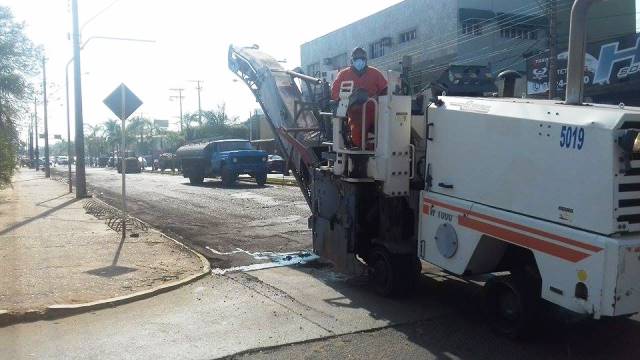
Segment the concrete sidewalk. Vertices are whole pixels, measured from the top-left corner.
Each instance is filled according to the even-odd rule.
[[[138,237],[128,237],[122,243],[120,234],[108,227],[105,222],[85,213],[82,205],[90,199],[76,200],[74,194],[69,194],[65,184],[45,178],[42,172],[24,169],[16,174],[12,187],[0,191],[0,299],[0,323],[37,319],[55,313],[59,316],[64,316],[64,309],[79,311],[98,308],[101,304],[112,305],[178,285],[208,272],[208,264],[204,258],[154,230],[138,231]]]

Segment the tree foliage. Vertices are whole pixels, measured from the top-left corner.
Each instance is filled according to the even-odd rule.
[[[0,183],[11,181],[10,180],[16,165],[16,158],[19,141],[18,140],[17,124],[28,100],[30,93],[28,78],[35,73],[37,52],[32,43],[25,34],[23,24],[17,23],[8,7],[0,6]]]

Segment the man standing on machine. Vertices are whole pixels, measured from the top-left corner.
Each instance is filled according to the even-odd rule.
[[[367,53],[362,47],[357,47],[352,51],[351,58],[351,66],[339,72],[337,77],[332,86],[332,100],[339,101],[340,85],[345,81],[354,81],[354,95],[360,92],[366,93],[368,98],[374,98],[381,95],[385,95],[387,91],[387,82],[382,73],[377,69],[367,65]],[[362,129],[362,105],[365,101],[358,101],[349,108],[348,115],[348,123],[350,130],[351,137],[351,142],[354,147],[363,148]],[[366,134],[373,133],[375,128],[374,123],[376,109],[373,103],[369,102],[366,108]],[[367,143],[366,150],[373,150],[373,145]]]

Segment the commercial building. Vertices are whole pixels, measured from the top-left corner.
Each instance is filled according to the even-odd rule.
[[[388,8],[301,45],[301,65],[306,73],[317,76],[349,66],[349,54],[354,47],[361,46],[368,51],[370,59],[369,63],[383,70],[399,70],[403,58],[411,63],[410,78],[415,91],[440,75],[451,64],[486,65],[494,75],[504,69],[512,69],[525,73],[527,59],[548,48],[548,0],[406,0]],[[604,4],[597,4],[591,11],[589,40],[611,37],[635,31],[635,0],[611,0]],[[555,0],[558,13],[558,39],[560,48],[564,48],[568,39],[569,16],[572,0]]]

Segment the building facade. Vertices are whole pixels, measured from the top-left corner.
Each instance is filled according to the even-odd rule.
[[[369,63],[383,70],[399,70],[403,60],[411,63],[410,78],[415,91],[436,78],[450,65],[486,65],[495,76],[503,69],[511,69],[526,73],[526,59],[548,48],[548,0],[406,0],[386,9],[301,45],[301,65],[306,73],[319,77],[349,65],[350,51],[357,46],[363,47],[369,54]],[[635,0],[611,0],[607,3],[594,6],[590,20],[590,38],[614,36],[627,32],[635,32]],[[557,34],[560,48],[566,47],[570,10],[573,0],[557,0],[558,20]]]

